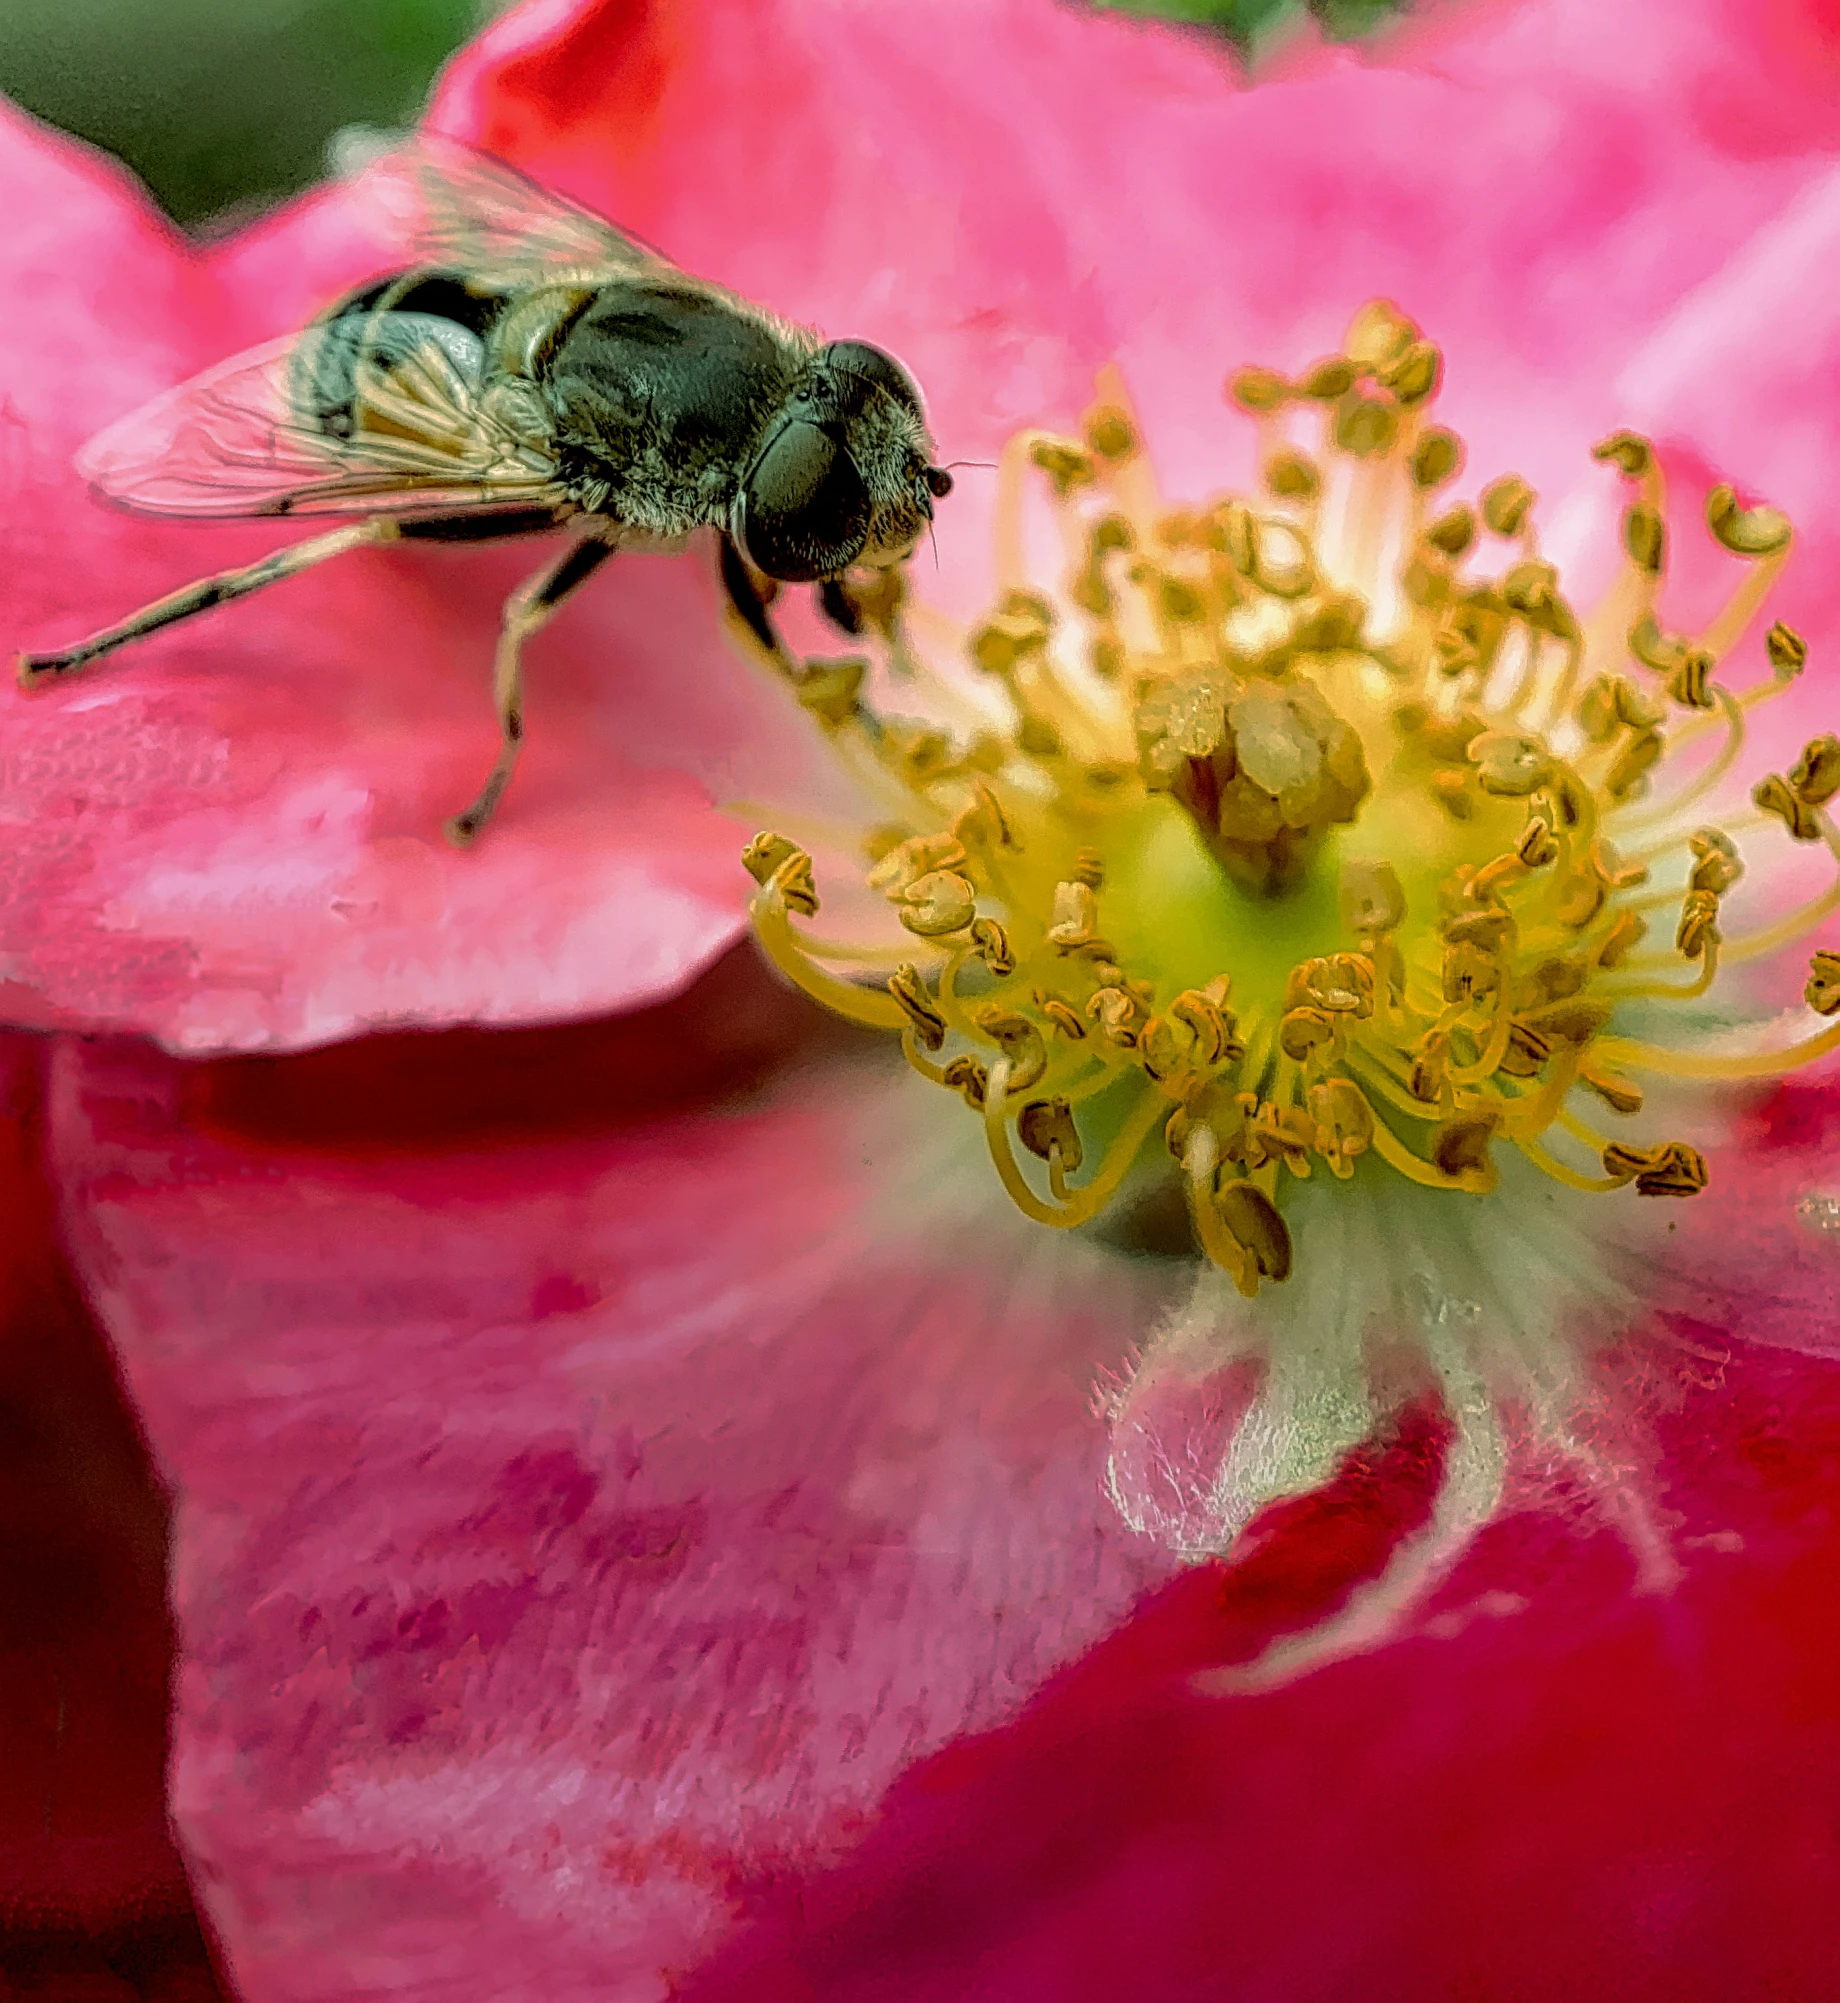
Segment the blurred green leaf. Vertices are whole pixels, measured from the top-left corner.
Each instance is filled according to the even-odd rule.
[[[326,140],[346,123],[399,124],[413,117],[441,60],[478,25],[480,0],[56,0],[0,0],[0,87],[27,109],[122,156],[177,218],[191,223],[293,192],[323,174]]]

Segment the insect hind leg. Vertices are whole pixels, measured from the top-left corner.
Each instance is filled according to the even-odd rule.
[[[490,819],[512,775],[524,737],[522,698],[522,648],[525,640],[547,623],[564,600],[614,552],[617,544],[601,537],[588,537],[576,542],[551,564],[528,579],[505,603],[494,663],[494,697],[501,729],[501,749],[482,790],[471,805],[446,823],[447,836],[458,846],[469,846]]]
[[[394,539],[399,529],[390,518],[376,518],[340,528],[288,547],[243,568],[204,578],[142,608],[130,617],[61,651],[19,654],[16,665],[20,683],[28,689],[75,672],[134,640],[280,581],[349,550]]]

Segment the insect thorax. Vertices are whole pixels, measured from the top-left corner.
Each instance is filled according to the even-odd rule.
[[[703,523],[725,520],[739,480],[810,351],[809,340],[691,282],[636,279],[605,284],[566,329],[541,375],[564,480],[585,502],[651,533],[671,536]]]

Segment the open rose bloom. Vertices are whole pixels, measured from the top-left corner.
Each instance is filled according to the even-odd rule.
[[[9,1354],[112,1354],[173,1509],[171,1828],[231,1980],[250,2003],[365,1998],[1820,1998],[1840,1990],[1840,1102],[1825,1053],[1840,1040],[1840,585],[1840,24],[1814,0],[1546,0],[1441,13],[1367,60],[1315,50],[1250,90],[1203,39],[1029,0],[877,8],[836,0],[530,0],[455,62],[428,118],[788,318],[884,345],[912,368],[958,485],[904,580],[851,579],[852,638],[783,594],[778,654],[727,617],[708,556],[619,558],[531,649],[528,751],[496,824],[466,853],[439,835],[491,758],[490,635],[529,549],[367,551],[177,629],[66,687],[5,698],[0,987],[8,1018]],[[389,226],[360,174],[200,252],[94,156],[14,116],[0,130],[13,286],[0,436],[7,644],[48,648],[277,544],[273,527],[145,521],[89,501],[70,459],[99,425],[392,265]],[[98,1530],[139,1585],[97,1568],[59,1625],[10,1615],[21,1689],[76,1679],[79,1742],[24,1733],[3,1835],[14,1917],[95,1925],[177,1894],[130,1705],[159,1702],[155,1503],[143,1481]]]

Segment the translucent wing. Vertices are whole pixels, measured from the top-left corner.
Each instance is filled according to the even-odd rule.
[[[78,471],[109,497],[137,511],[192,516],[355,514],[560,503],[555,468],[536,412],[523,424],[515,398],[483,392],[456,362],[434,326],[360,380],[363,426],[342,437],[329,435],[310,398],[316,344],[336,338],[336,329],[322,324],[231,358],[124,417],[92,440],[77,457]]]
[[[429,265],[462,272],[493,285],[518,285],[539,279],[604,278],[676,270],[665,259],[595,215],[542,188],[505,165],[452,140],[423,132],[371,160],[355,175],[354,194],[378,208],[390,236],[406,247],[405,265]]]

